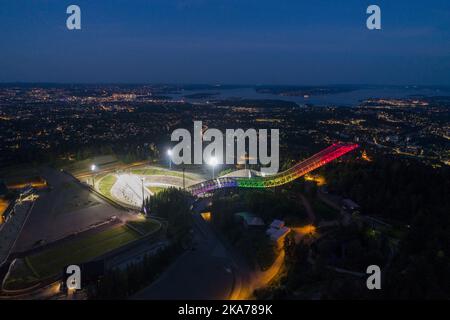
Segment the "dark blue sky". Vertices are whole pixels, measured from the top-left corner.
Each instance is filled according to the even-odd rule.
[[[397,0],[393,1],[323,0],[145,0],[0,0],[0,82],[143,82],[273,84],[324,84],[347,83],[399,84],[450,84],[450,0]],[[80,5],[82,12],[82,31],[68,31],[66,27],[66,7],[71,4]],[[382,11],[382,31],[370,31],[366,29],[366,7],[371,4],[378,4]]]

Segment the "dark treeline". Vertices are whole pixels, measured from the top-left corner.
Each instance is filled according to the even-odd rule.
[[[122,143],[117,143],[113,145],[107,143],[91,144],[88,146],[68,146],[44,151],[39,149],[29,149],[25,152],[21,152],[14,154],[14,158],[9,159],[4,156],[3,162],[0,162],[1,167],[13,164],[24,164],[39,165],[44,163],[51,164],[64,164],[69,157],[76,161],[80,161],[97,156],[108,155],[115,155],[121,162],[128,163],[144,160],[155,161],[159,160],[160,155],[158,147],[154,144],[147,144],[135,143],[127,141]]]
[[[342,225],[333,230],[321,230],[323,236],[312,245],[302,242],[295,246],[290,235],[285,241],[286,259],[286,269],[277,282],[268,287],[255,292],[256,297],[260,299],[284,298],[297,299],[450,299],[450,208],[449,167],[434,168],[409,159],[382,157],[370,162],[339,162],[319,170],[325,175],[330,192],[351,198],[361,205],[361,215],[379,216],[394,226],[374,230],[371,224],[353,223],[347,226]],[[367,290],[365,277],[339,273],[332,268],[337,267],[365,274],[365,268],[372,264],[380,265],[382,273],[382,290]],[[312,258],[312,263],[308,262],[308,258]]]
[[[264,189],[260,190],[256,189],[243,189],[225,190],[216,192],[213,199],[211,209],[213,213],[212,221],[219,228],[226,228],[233,220],[234,214],[241,211],[248,211],[261,217],[266,224],[270,224],[273,219],[283,219],[288,225],[294,225],[307,222],[307,216],[299,200],[291,198],[289,193],[283,189]]]
[[[287,255],[288,274],[280,287],[267,291],[259,292],[260,298],[275,297],[291,297],[299,285],[304,285],[322,283],[322,299],[350,299],[449,299],[450,292],[450,201],[448,196],[450,192],[450,177],[448,167],[433,168],[409,159],[394,159],[386,157],[370,162],[343,162],[326,168],[324,172],[331,192],[351,198],[361,205],[361,213],[381,217],[406,231],[397,236],[398,244],[390,250],[391,235],[381,232],[368,237],[370,229],[355,226],[348,228],[340,227],[333,237],[320,243],[317,247],[316,262],[312,267],[301,259],[309,249],[301,243]],[[356,268],[372,263],[378,263],[382,268],[382,290],[370,291],[365,287],[365,282],[352,276],[339,276],[323,266],[330,263],[334,265],[342,264],[351,268]],[[341,247],[345,243],[346,254],[338,260],[330,261],[333,256],[333,248],[337,243]],[[304,298],[311,298],[311,295],[305,294]]]
[[[363,214],[376,215],[402,223],[408,226],[407,231],[400,239],[399,248],[385,276],[385,286],[381,297],[392,298],[450,298],[450,171],[448,167],[433,168],[411,160],[383,158],[372,162],[343,163],[329,168],[325,173],[330,184],[330,190],[351,197],[361,205]]]
[[[109,270],[99,282],[93,286],[89,287],[88,292],[89,299],[124,299],[130,296],[149,285],[161,274],[182,250],[182,246],[178,243],[175,243],[158,252],[154,255],[145,255],[141,262],[129,264],[125,269],[115,269]]]
[[[450,168],[446,166],[437,168],[425,165],[413,160],[383,157],[372,162],[343,162],[326,168],[325,174],[330,192],[334,192],[351,198],[361,205],[363,214],[381,216],[389,220],[409,222],[419,214],[432,215],[450,212]]]
[[[147,199],[146,206],[147,213],[151,216],[162,218],[167,221],[168,227],[168,236],[171,238],[181,238],[186,235],[191,226],[192,218],[190,213],[191,195],[185,191],[175,188],[166,188],[149,199]]]
[[[269,224],[275,219],[284,219],[288,225],[298,225],[306,221],[306,215],[298,201],[293,200],[288,197],[288,193],[280,190],[249,190],[238,189],[234,190],[225,190],[216,192],[213,198],[211,207],[212,219],[212,224],[215,229],[225,236],[226,240],[244,256],[251,267],[255,269],[264,270],[271,266],[276,257],[276,249],[272,241],[265,232]],[[242,218],[235,214],[241,212],[246,212],[258,216],[265,222],[265,226],[255,227],[245,227]]]

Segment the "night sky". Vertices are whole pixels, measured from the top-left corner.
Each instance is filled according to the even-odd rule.
[[[179,83],[266,84],[429,84],[450,85],[450,0],[332,1],[270,0],[78,0],[0,0],[0,82],[64,82]],[[66,7],[71,4],[80,5],[82,14],[82,31],[69,31],[66,27]],[[371,4],[380,5],[382,12],[382,30],[370,31],[366,28],[366,7]]]

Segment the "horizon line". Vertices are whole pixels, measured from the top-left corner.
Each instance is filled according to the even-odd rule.
[[[364,87],[371,86],[378,87],[382,86],[389,87],[450,87],[450,84],[382,84],[360,83],[356,83],[316,84],[272,84],[268,83],[250,84],[230,83],[186,82],[100,82],[68,82],[46,81],[0,81],[0,86],[3,85],[134,85],[138,86],[151,85],[161,85],[184,86],[199,86],[222,87],[227,87],[231,86],[244,88],[269,86],[276,87],[321,87],[344,86],[357,86]]]

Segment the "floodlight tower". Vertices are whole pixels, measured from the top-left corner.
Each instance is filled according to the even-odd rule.
[[[91,165],[91,170],[93,174],[92,179],[92,185],[95,189],[95,172],[97,168],[98,167],[94,164]]]
[[[217,166],[218,162],[217,158],[213,156],[214,157],[211,157],[208,163],[212,168],[212,177],[214,180],[215,176],[215,167]]]

